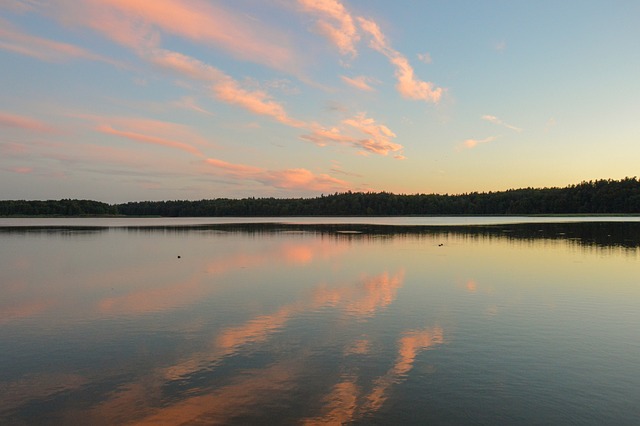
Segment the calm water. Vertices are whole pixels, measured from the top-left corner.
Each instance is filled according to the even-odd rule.
[[[306,424],[329,423],[376,424],[595,424],[638,425],[640,408],[640,222],[590,218],[570,223],[517,223],[477,226],[377,226],[362,223],[317,225],[248,223],[244,225],[146,221],[116,225],[108,221],[67,221],[34,228],[14,225],[48,225],[27,220],[6,219],[0,231],[0,424]]]

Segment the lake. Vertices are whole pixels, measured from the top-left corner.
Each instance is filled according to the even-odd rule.
[[[454,218],[68,219],[0,219],[0,425],[46,424],[388,424],[637,425],[640,414],[640,217],[484,218]]]

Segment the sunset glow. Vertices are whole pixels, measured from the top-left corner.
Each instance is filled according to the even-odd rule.
[[[342,0],[249,0],[244,2],[192,0],[11,0],[0,3],[0,199],[43,199],[82,198],[114,203],[139,200],[314,196],[343,191],[385,191],[399,193],[457,193],[527,187],[563,186],[593,179],[616,179],[638,175],[640,90],[638,49],[640,2],[611,5],[604,1],[458,4],[443,1],[416,2],[400,7],[394,2]]]

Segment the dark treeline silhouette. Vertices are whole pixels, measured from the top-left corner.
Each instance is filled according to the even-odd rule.
[[[484,193],[475,192],[455,195],[427,194],[402,195],[383,192],[377,193],[349,192],[310,198],[255,198],[233,199],[223,198],[195,201],[147,201],[110,205],[93,201],[79,200],[39,201],[0,201],[0,215],[106,215],[113,214],[137,216],[194,217],[221,216],[376,216],[399,215],[498,215],[539,214],[607,214],[640,213],[640,182],[634,177],[620,180],[600,180],[585,182],[563,188],[530,188]]]
[[[65,199],[61,200],[33,201],[16,200],[0,201],[0,216],[76,216],[89,215],[93,216],[106,215],[114,215],[118,214],[118,206],[101,202],[89,200]]]
[[[604,180],[585,182],[564,188],[520,189],[497,192],[450,195],[429,194],[401,195],[384,192],[378,193],[346,192],[312,198],[279,199],[272,198],[218,199],[193,201],[134,202],[118,205],[118,213],[126,215],[195,216],[340,216],[430,215],[481,215],[538,214],[593,214],[640,213],[640,182],[634,177],[618,181]]]

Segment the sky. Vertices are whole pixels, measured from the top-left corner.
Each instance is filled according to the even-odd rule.
[[[530,187],[559,187],[597,179],[618,179],[640,175],[640,4],[637,0],[486,0],[0,0],[0,199],[90,199],[112,203],[142,200],[188,200],[255,197],[310,197],[346,191],[453,194]]]

